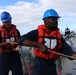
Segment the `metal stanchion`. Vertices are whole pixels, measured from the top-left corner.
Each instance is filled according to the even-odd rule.
[[[26,70],[26,66],[24,56],[23,51],[21,46],[21,49],[22,59],[24,67],[25,72]]]

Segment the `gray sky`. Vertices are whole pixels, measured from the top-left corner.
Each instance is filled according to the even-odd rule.
[[[17,25],[17,28],[20,30],[21,34],[27,33],[29,31],[37,28],[37,26],[43,23],[43,22],[42,18],[44,13],[47,9],[51,9],[51,8],[56,10],[61,18],[59,20],[59,26],[60,30],[64,31],[66,27],[67,27],[72,30],[75,30],[76,32],[76,8],[75,10],[76,4],[76,0],[37,0],[26,2],[26,0],[21,0],[16,2],[15,1],[12,5],[11,3],[8,5],[0,5],[0,15],[3,11],[7,11],[11,14],[12,18],[12,23]],[[1,20],[0,23],[1,25]]]

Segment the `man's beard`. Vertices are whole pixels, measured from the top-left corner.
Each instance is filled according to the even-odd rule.
[[[57,22],[52,24],[49,23],[47,27],[49,30],[53,31],[57,29],[58,27],[58,23]]]
[[[53,31],[57,29],[59,27],[57,26],[52,26],[54,25],[50,26],[47,28]]]

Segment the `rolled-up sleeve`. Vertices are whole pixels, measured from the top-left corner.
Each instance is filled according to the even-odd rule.
[[[28,39],[29,40],[34,41],[38,41],[38,31],[36,30],[35,30],[28,32],[28,33],[21,36],[18,41],[19,45],[23,45],[22,44],[23,41]]]
[[[22,42],[26,39],[26,35],[24,35],[20,37],[18,41],[18,44],[21,45],[22,45]]]

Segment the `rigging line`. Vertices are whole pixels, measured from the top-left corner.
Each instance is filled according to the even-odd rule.
[[[48,50],[50,52],[56,54],[69,58],[76,59],[76,57],[74,57],[67,55],[60,53],[54,51]]]

